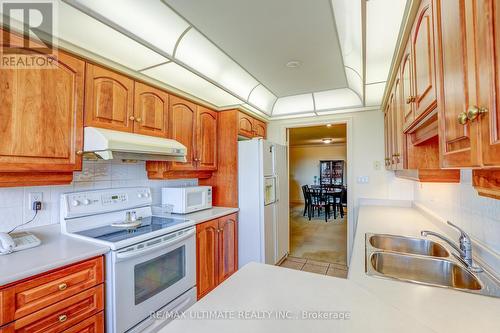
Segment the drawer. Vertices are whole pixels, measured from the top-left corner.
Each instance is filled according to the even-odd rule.
[[[104,332],[104,314],[105,313],[101,312],[89,318],[88,318],[81,322],[64,331],[63,333],[100,333]]]
[[[103,258],[99,257],[39,276],[6,288],[0,291],[0,303],[1,307],[0,320],[0,325],[4,324],[23,317],[83,291],[103,282]]]
[[[102,284],[93,288],[84,291],[78,294],[19,319],[15,321],[9,326],[11,330],[5,333],[17,332],[15,333],[59,333],[71,328],[76,325],[80,324],[86,319],[100,312],[104,309],[104,296],[103,294],[104,288]]]

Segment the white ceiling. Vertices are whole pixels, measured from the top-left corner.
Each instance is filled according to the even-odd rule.
[[[366,3],[366,49],[363,48],[363,0],[251,0],[64,0],[58,2],[58,29],[50,32],[60,40],[112,61],[169,86],[206,101],[220,109],[239,106],[260,116],[279,117],[308,117],[380,105],[407,0],[371,0]],[[291,69],[284,65],[291,60],[301,61],[301,67]]]
[[[231,57],[278,97],[300,94],[346,87],[347,83],[330,0],[305,1],[301,0],[209,0],[163,0]],[[287,68],[286,63],[293,60],[300,61],[301,66],[297,68]]]

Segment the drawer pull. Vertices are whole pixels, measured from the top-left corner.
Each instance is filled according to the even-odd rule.
[[[58,288],[60,291],[63,291],[67,289],[67,284],[65,283],[63,283],[59,285]]]
[[[58,319],[60,323],[61,322],[62,323],[66,321],[68,317],[67,316],[66,314],[61,314],[63,315],[59,315]]]

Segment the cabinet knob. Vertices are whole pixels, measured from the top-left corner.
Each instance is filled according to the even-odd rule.
[[[415,97],[413,96],[409,96],[406,100],[406,104],[410,104],[414,102],[415,101]]]
[[[484,108],[478,107],[474,105],[474,106],[469,107],[469,108],[466,115],[468,120],[472,121],[476,119],[482,114],[484,114],[488,112],[488,109]]]
[[[61,323],[66,321],[68,317],[67,316],[66,314],[61,314],[63,315],[59,315],[58,318],[59,322],[61,322]]]
[[[461,112],[458,116],[458,121],[460,125],[466,125],[468,121],[467,113],[468,112],[465,111]]]
[[[134,121],[135,119],[135,117],[134,116],[130,116],[129,119],[129,120]]]
[[[60,291],[63,291],[67,289],[67,284],[65,283],[63,283],[59,285],[58,288]]]
[[[142,118],[139,117],[137,118],[136,119],[137,122],[142,122]]]

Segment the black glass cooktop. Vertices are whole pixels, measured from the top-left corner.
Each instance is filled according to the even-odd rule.
[[[151,217],[143,218],[141,225],[135,228],[130,228],[130,229],[119,227],[114,227],[109,225],[87,230],[76,232],[76,234],[101,240],[115,243],[121,241],[159,230],[171,227],[180,224],[188,222],[190,220],[179,218],[170,218],[153,216]]]

